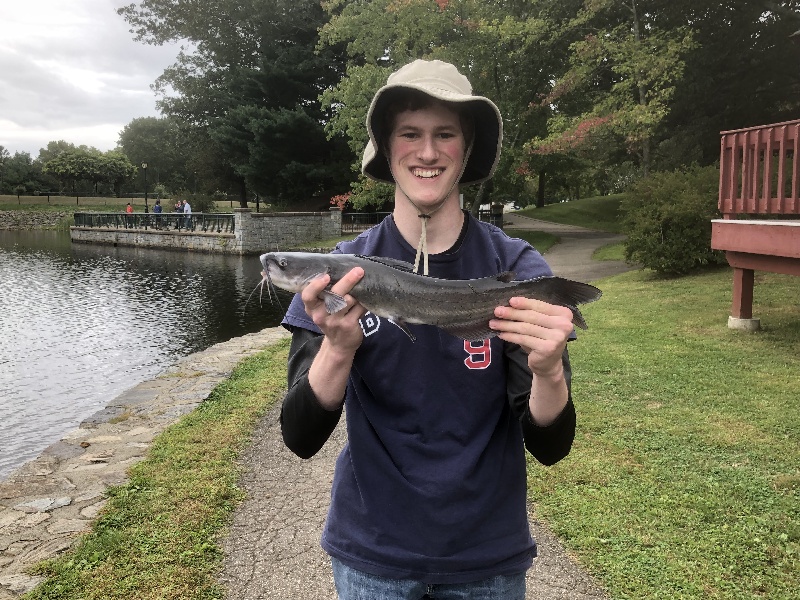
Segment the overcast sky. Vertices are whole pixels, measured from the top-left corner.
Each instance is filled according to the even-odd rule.
[[[179,50],[176,46],[155,47],[133,41],[128,25],[115,9],[126,4],[126,0],[0,0],[0,143],[12,155],[18,151],[29,152],[34,159],[50,140],[63,140],[75,144],[93,146],[105,152],[117,146],[120,130],[134,118],[159,115],[155,106],[156,97],[150,86],[166,67],[174,62]]]

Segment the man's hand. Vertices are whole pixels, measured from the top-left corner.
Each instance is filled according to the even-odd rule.
[[[363,268],[355,267],[332,287],[331,291],[343,297],[346,302],[345,308],[329,315],[321,297],[322,293],[330,283],[330,276],[326,274],[315,278],[302,290],[301,297],[306,311],[324,335],[320,349],[309,370],[309,383],[321,406],[328,410],[338,409],[342,404],[350,371],[355,354],[363,341],[363,333],[357,320],[367,311],[348,292],[364,277]]]
[[[528,354],[529,367],[534,374],[541,377],[550,377],[559,376],[562,372],[562,355],[568,340],[573,331],[572,312],[569,308],[523,297],[515,297],[510,300],[510,307],[502,306],[495,309],[496,318],[490,322],[490,326],[499,333],[499,337],[505,341],[517,344]]]
[[[523,297],[510,298],[509,307],[503,306],[495,308],[495,319],[491,320],[490,327],[498,332],[498,337],[507,342],[519,345],[528,355],[528,364],[533,374],[532,386],[529,404],[531,416],[538,426],[547,426],[555,420],[568,402],[568,391],[564,375],[562,357],[568,340],[573,331],[572,312],[569,308]]]

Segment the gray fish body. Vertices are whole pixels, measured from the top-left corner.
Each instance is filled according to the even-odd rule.
[[[494,307],[508,305],[510,298],[520,296],[569,307],[573,313],[573,324],[584,329],[586,324],[576,305],[593,301],[600,297],[601,291],[596,287],[583,283],[557,277],[543,277],[531,280],[513,281],[513,273],[504,273],[492,277],[468,280],[448,280],[414,274],[412,265],[392,259],[365,257],[356,255],[301,253],[266,253],[260,257],[267,282],[291,292],[300,292],[310,280],[323,273],[330,274],[332,286],[355,266],[363,267],[365,276],[349,293],[375,315],[390,319],[403,329],[405,323],[434,325],[455,336],[468,340],[475,341],[495,336],[496,332],[489,328],[489,322],[494,316]],[[335,312],[337,305],[335,299],[325,298],[329,312]]]

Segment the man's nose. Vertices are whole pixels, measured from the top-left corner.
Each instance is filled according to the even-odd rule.
[[[418,155],[421,160],[430,162],[436,160],[438,157],[438,148],[434,136],[429,136],[427,135],[422,138],[420,146],[418,150]]]

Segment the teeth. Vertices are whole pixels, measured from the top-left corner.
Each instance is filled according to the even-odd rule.
[[[415,169],[413,174],[417,177],[426,178],[431,178],[439,175],[442,173],[442,169],[431,169],[425,170],[419,169]]]

